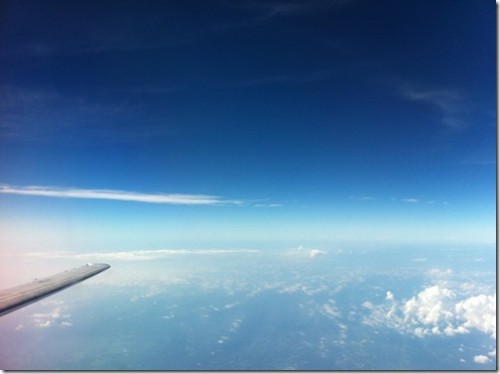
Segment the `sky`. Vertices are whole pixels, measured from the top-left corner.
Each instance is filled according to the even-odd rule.
[[[300,1],[39,1],[3,1],[0,26],[0,243],[3,254],[48,251],[149,250],[167,248],[265,248],[306,245],[388,246],[419,245],[494,248],[496,240],[496,136],[495,5],[494,1],[460,0],[368,1],[364,0]]]

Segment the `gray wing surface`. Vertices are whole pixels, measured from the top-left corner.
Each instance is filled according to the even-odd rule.
[[[73,269],[44,278],[0,291],[0,316],[6,314],[44,298],[91,277],[110,268],[109,264],[88,264],[81,267]]]

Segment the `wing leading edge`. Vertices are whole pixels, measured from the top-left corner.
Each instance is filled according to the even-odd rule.
[[[65,271],[42,279],[38,279],[34,281],[0,291],[0,316],[6,314],[44,298],[91,277],[110,268],[109,264],[88,264],[81,267]]]

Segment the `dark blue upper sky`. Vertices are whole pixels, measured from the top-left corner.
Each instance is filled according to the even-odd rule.
[[[347,241],[359,239],[395,242],[495,243],[496,104],[495,99],[495,2],[471,0],[427,0],[375,1],[362,0],[298,1],[187,1],[4,1],[0,31],[0,182],[3,186],[1,224],[19,235],[42,219],[51,222],[44,230],[57,239],[68,216],[74,217],[82,232],[96,232],[96,222],[109,215],[107,232],[136,245],[144,245],[144,238],[156,238],[150,245],[159,245],[173,234],[164,228],[175,224],[178,243],[201,245],[208,240],[224,240],[236,244],[246,240]],[[179,194],[216,196],[221,202],[202,204],[149,205],[123,201],[123,191],[141,194]],[[58,197],[70,188],[79,188],[79,197],[97,198],[95,190],[110,190],[116,201],[100,195],[98,200],[40,198],[41,190]],[[144,234],[132,237],[123,229],[127,224]],[[111,247],[123,245],[103,233]],[[78,239],[67,239],[70,246],[78,247]],[[12,233],[5,247],[17,243]],[[35,194],[29,186],[41,186]]]

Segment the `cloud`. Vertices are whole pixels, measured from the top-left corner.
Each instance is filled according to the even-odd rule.
[[[455,309],[458,316],[466,322],[462,326],[468,329],[473,328],[477,329],[485,333],[496,334],[496,296],[478,295],[480,296],[471,297],[456,304]]]
[[[307,249],[301,246],[300,245],[297,249],[293,249],[289,251],[285,252],[287,256],[293,256],[299,258],[311,258],[311,259],[316,257],[321,256],[328,254],[327,250],[316,249],[312,248],[311,249]]]
[[[261,203],[256,203],[258,204],[254,204],[253,207],[260,208],[266,207],[273,208],[281,207],[284,205],[276,203],[265,204]]]
[[[463,95],[456,90],[450,89],[425,89],[412,87],[406,84],[400,90],[400,94],[407,99],[414,102],[420,102],[431,106],[439,110],[442,123],[448,128],[455,130],[463,129],[464,125],[461,117],[464,111],[464,100]]]
[[[208,195],[174,194],[150,194],[112,190],[104,190],[65,188],[59,188],[40,186],[35,186],[17,187],[6,185],[0,185],[0,193],[7,194],[53,197],[62,198],[89,199],[115,200],[157,204],[194,205],[221,205],[228,204],[235,205],[242,204],[242,201],[232,200],[224,200],[219,197]]]
[[[341,313],[335,305],[334,301],[330,299],[328,303],[323,304],[320,308],[320,313],[331,319],[333,319],[341,317]]]
[[[326,69],[322,70],[316,70],[286,74],[280,74],[272,75],[235,82],[228,84],[229,87],[239,87],[243,88],[254,87],[265,85],[280,84],[292,84],[311,83],[320,81],[331,80],[339,75],[338,71],[333,69]]]
[[[410,203],[415,203],[419,202],[419,200],[415,198],[404,198],[406,199],[402,199],[402,201]]]
[[[425,325],[437,325],[440,320],[451,320],[453,317],[453,313],[446,309],[443,304],[455,295],[450,290],[436,286],[427,288],[415,297],[412,298],[405,303],[403,308],[405,320],[414,323],[422,323]]]
[[[368,301],[362,304],[366,309],[370,310],[370,315],[364,320],[365,324],[373,326],[384,325],[394,329],[401,333],[408,333],[420,337],[424,337],[428,335],[437,335],[452,336],[458,334],[468,334],[473,328],[496,338],[496,295],[488,295],[482,294],[460,300],[456,292],[439,285],[434,285],[425,289],[409,299],[402,303],[395,300],[394,295],[388,291],[385,304],[375,305]]]
[[[49,39],[42,34],[32,32],[6,47],[6,54],[12,56],[26,56],[49,57],[56,55],[70,55],[159,50],[196,43],[212,37],[238,29],[258,26],[272,21],[278,17],[296,17],[314,14],[322,14],[328,11],[336,10],[339,6],[354,0],[319,0],[313,1],[293,0],[265,2],[251,0],[237,1],[222,1],[211,3],[199,2],[198,7],[200,12],[209,11],[211,16],[198,18],[196,22],[188,27],[179,21],[179,17],[184,17],[183,11],[177,5],[163,2],[147,9],[137,6],[136,2],[124,2],[119,10],[115,10],[111,13],[101,12],[98,22],[89,22],[76,14],[74,7],[63,7],[65,15],[75,20],[68,31],[72,34],[71,43],[62,35],[54,35]],[[41,27],[40,21],[56,16],[52,9],[42,6],[33,11],[33,15],[38,14],[43,15],[35,18],[25,15],[24,23],[34,30]],[[130,17],[129,14],[140,13],[140,17]],[[13,29],[15,24],[11,23],[6,26]]]
[[[236,2],[236,6],[242,9],[255,12],[259,14],[257,20],[264,21],[268,21],[278,17],[296,17],[314,14],[322,14],[328,11],[335,10],[341,5],[355,1],[356,0],[318,0],[314,1],[300,0],[287,0],[283,1],[262,2],[250,1],[244,1]]]
[[[485,364],[489,362],[490,361],[488,357],[483,355],[477,355],[473,357],[474,362],[480,364]]]
[[[61,258],[83,259],[116,260],[130,261],[143,260],[153,260],[172,256],[187,255],[213,255],[236,254],[251,254],[259,253],[259,250],[247,249],[196,249],[192,250],[186,249],[161,249],[159,250],[148,250],[126,251],[104,252],[82,253],[28,253],[23,256],[28,257]]]
[[[324,255],[328,253],[327,251],[315,249],[311,249],[310,251],[309,249],[309,257],[312,258],[319,256]]]
[[[52,327],[50,326],[71,327],[73,324],[69,321],[70,315],[68,314],[63,314],[63,311],[67,308],[62,301],[44,301],[43,304],[46,305],[55,305],[50,311],[43,313],[35,313],[32,315],[34,324],[36,328],[42,329]]]
[[[377,200],[377,198],[370,196],[362,196],[358,197],[354,196],[350,196],[351,201],[352,200],[363,201],[372,201]]]

